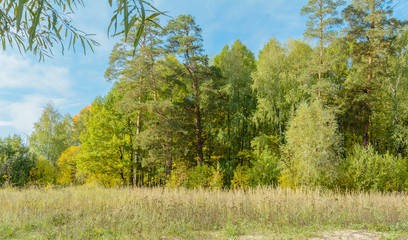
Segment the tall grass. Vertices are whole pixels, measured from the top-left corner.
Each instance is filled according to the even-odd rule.
[[[176,238],[191,239],[221,239],[232,238],[242,235],[253,235],[271,238],[295,231],[332,229],[353,228],[383,231],[408,231],[408,196],[404,194],[354,193],[343,194],[305,189],[295,190],[279,188],[259,188],[246,191],[218,191],[156,188],[152,189],[113,189],[80,187],[56,189],[0,189],[0,239],[172,239]]]

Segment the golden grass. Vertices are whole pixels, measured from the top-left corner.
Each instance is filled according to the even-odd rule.
[[[404,194],[385,194],[377,193],[343,194],[313,190],[295,190],[279,188],[259,188],[246,191],[218,191],[156,188],[126,189],[109,189],[94,187],[72,187],[56,189],[0,189],[0,239],[176,239],[218,239],[235,238],[241,235],[250,235],[263,237],[267,239],[323,230],[354,228],[399,233],[408,232],[408,196]]]

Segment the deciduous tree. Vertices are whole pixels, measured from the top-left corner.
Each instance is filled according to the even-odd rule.
[[[49,161],[55,166],[59,157],[64,150],[73,145],[72,130],[72,117],[68,115],[62,116],[54,106],[53,104],[47,104],[40,119],[34,125],[34,130],[29,138],[30,148],[38,155],[43,157]]]

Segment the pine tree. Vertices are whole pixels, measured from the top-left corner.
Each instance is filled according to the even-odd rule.
[[[317,72],[318,76],[317,90],[319,99],[322,94],[322,89],[326,83],[322,82],[323,74],[330,70],[331,60],[334,60],[325,56],[325,50],[328,45],[332,43],[333,39],[337,34],[337,30],[336,28],[341,22],[337,15],[338,15],[337,9],[346,2],[342,0],[309,0],[307,4],[301,9],[301,15],[308,15],[307,28],[304,34],[307,39],[317,40],[318,44],[316,49],[318,54],[318,57],[312,60],[312,73]]]
[[[202,165],[204,161],[203,148],[204,142],[202,116],[200,104],[201,86],[206,79],[206,75],[208,72],[208,58],[203,53],[201,29],[196,23],[194,19],[191,15],[181,15],[176,18],[169,21],[166,27],[166,31],[168,35],[168,49],[179,56],[182,60],[184,67],[185,74],[191,82],[192,94],[192,100],[194,120],[195,142],[197,164]]]
[[[370,128],[372,127],[373,101],[374,99],[373,94],[377,89],[378,84],[380,84],[381,78],[385,74],[384,70],[386,65],[386,55],[392,52],[392,43],[396,36],[396,30],[405,24],[392,17],[392,1],[376,0],[355,0],[343,10],[343,17],[347,23],[344,30],[345,34],[345,38],[349,43],[351,47],[351,56],[352,70],[353,74],[352,78],[355,84],[354,91],[362,91],[357,94],[363,99],[364,105],[359,118],[362,120],[363,128],[362,138],[364,147],[370,144]]]

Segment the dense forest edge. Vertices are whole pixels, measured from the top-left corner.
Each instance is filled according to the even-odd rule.
[[[114,46],[104,77],[114,85],[105,97],[97,97],[91,105],[85,107],[76,116],[63,115],[51,104],[47,104],[30,137],[27,145],[20,135],[0,139],[0,185],[14,187],[59,185],[63,186],[84,185],[150,187],[156,186],[221,189],[246,189],[259,186],[333,189],[343,191],[361,191],[408,192],[408,22],[393,18],[392,1],[353,1],[348,6],[344,1],[332,0],[310,1],[300,11],[307,18],[305,40],[288,39],[285,43],[270,38],[256,57],[239,39],[230,46],[226,45],[212,60],[204,52],[201,30],[191,15],[179,15],[161,26],[148,21],[141,36],[137,24],[130,29],[128,37]],[[135,52],[133,45],[137,38],[139,43]]]

